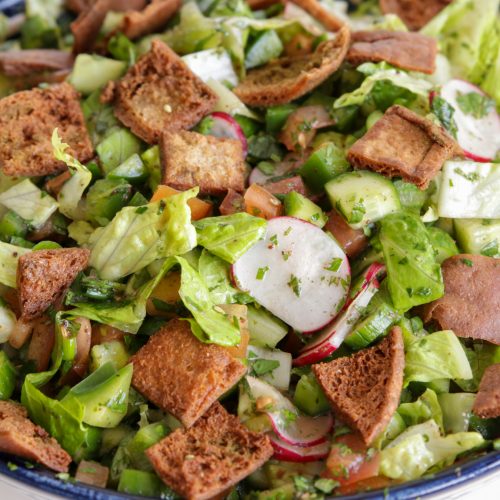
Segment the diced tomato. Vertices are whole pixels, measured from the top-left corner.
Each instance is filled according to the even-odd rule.
[[[244,211],[244,200],[242,195],[232,189],[229,189],[219,208],[220,213],[223,215],[230,215],[235,213]]]
[[[211,215],[212,211],[212,205],[209,203],[198,198],[193,198],[188,201],[188,204],[191,210],[191,214],[192,220],[198,220]],[[157,189],[151,198],[151,202],[157,201],[174,195],[181,192],[169,186],[165,185],[159,185]]]
[[[263,187],[253,183],[245,192],[244,199],[246,212],[252,215],[268,219],[282,215],[283,211],[283,206],[279,199],[269,192]]]
[[[317,129],[323,128],[332,125],[334,122],[326,109],[320,105],[300,107],[290,114],[280,135],[279,139],[290,151],[302,149],[306,149],[314,139]]]
[[[265,184],[264,187],[266,190],[273,194],[286,194],[294,191],[305,196],[307,195],[307,190],[303,181],[299,175],[294,177],[287,178],[279,181]]]
[[[342,486],[349,485],[378,475],[380,459],[380,454],[377,452],[369,454],[366,446],[361,439],[361,438],[354,434],[346,434],[335,439],[326,463],[326,470],[324,475],[339,482]]]
[[[370,491],[378,489],[382,489],[390,486],[396,482],[384,476],[375,476],[362,480],[358,481],[354,483],[341,486],[335,491],[343,495],[347,495],[359,492],[366,491]]]
[[[336,210],[333,210],[328,213],[328,220],[324,228],[324,230],[331,232],[335,239],[341,246],[349,258],[354,258],[360,254],[368,245],[368,240],[362,229],[352,229],[349,225]]]

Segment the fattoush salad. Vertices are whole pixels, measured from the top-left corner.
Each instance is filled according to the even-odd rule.
[[[0,453],[10,468],[27,467],[52,470],[60,480],[144,496],[193,499],[309,500],[393,487],[440,472],[500,447],[500,0],[374,0],[351,2],[324,0],[27,0],[24,13],[0,19]]]

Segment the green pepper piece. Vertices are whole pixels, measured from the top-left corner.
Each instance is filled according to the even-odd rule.
[[[282,129],[286,122],[290,114],[297,109],[297,105],[293,104],[285,104],[268,108],[266,112],[265,120],[266,126],[266,131],[269,133],[274,134],[278,132]]]
[[[9,359],[4,351],[0,351],[0,400],[4,400],[8,399],[12,396],[16,383],[16,370],[14,366]]]
[[[10,241],[10,238],[14,236],[21,238],[25,238],[28,232],[29,228],[28,223],[21,217],[13,211],[9,209],[0,220],[0,239],[6,242]]]

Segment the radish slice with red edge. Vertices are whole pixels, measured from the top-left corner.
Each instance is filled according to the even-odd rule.
[[[313,343],[306,345],[302,352],[292,363],[296,366],[301,366],[306,365],[320,361],[337,350],[350,332],[355,324],[361,317],[364,310],[379,289],[379,282],[375,279],[365,288],[363,288],[340,317],[335,320],[330,326],[326,327]]]
[[[229,138],[239,140],[242,145],[244,156],[247,156],[248,146],[246,137],[241,127],[235,119],[230,115],[224,112],[214,112],[209,115],[209,117],[212,121],[211,126],[208,132],[211,135],[220,138]]]
[[[466,156],[477,162],[491,162],[496,157],[500,147],[500,118],[496,110],[495,103],[493,99],[488,107],[487,103],[491,99],[481,89],[466,81],[454,78],[442,86],[438,95],[454,108],[453,118],[457,127],[456,139]],[[431,102],[437,96],[430,94]],[[466,103],[469,96],[470,102]]]
[[[274,458],[279,460],[293,462],[312,462],[326,458],[328,455],[332,444],[328,441],[309,447],[301,447],[292,445],[280,439],[274,435],[270,434],[269,436],[274,450]]]
[[[350,270],[347,258],[338,243],[319,228],[311,223],[291,217],[277,217],[269,220],[265,237],[246,252],[233,266],[232,271],[236,284],[240,289],[249,293],[256,301],[293,328],[302,332],[312,332],[320,329],[329,323],[340,311],[347,297],[350,281]]]

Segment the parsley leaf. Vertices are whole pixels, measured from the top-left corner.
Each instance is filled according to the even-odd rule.
[[[271,372],[280,366],[280,362],[276,360],[258,359],[252,362],[252,368],[256,375],[260,376],[265,374]]]
[[[494,100],[485,95],[475,92],[470,92],[466,93],[458,93],[456,100],[462,112],[475,118],[478,119],[482,118],[488,114],[495,106]]]
[[[433,98],[431,107],[434,114],[439,120],[448,132],[456,139],[457,133],[457,126],[455,121],[453,117],[455,110],[449,103],[442,98],[438,96]]]

